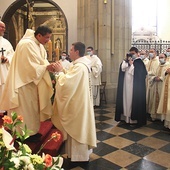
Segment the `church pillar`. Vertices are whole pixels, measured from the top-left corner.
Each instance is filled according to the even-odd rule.
[[[132,25],[132,0],[114,0],[114,6],[112,10],[112,13],[114,10],[114,51],[111,56],[112,56],[112,68],[110,72],[111,78],[111,84],[113,88],[113,98],[114,102],[116,98],[117,85],[119,69],[120,64],[125,57],[131,46]],[[107,93],[110,94],[111,92]]]
[[[108,103],[115,103],[115,99],[117,87],[118,74],[119,66],[126,53],[127,53],[131,45],[131,0],[97,0],[99,1],[91,0],[78,0],[78,41],[84,42],[88,46],[93,46],[96,51],[96,53],[103,63],[102,80],[107,82],[106,91],[107,99]]]

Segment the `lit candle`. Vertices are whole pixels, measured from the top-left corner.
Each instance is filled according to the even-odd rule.
[[[50,39],[48,42],[48,60],[51,61],[52,61],[52,41]]]
[[[57,45],[56,50],[56,61],[59,61],[59,49]]]

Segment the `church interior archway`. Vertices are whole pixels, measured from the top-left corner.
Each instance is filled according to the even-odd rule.
[[[50,0],[18,0],[11,4],[3,15],[2,20],[6,25],[6,30],[5,37],[10,41],[14,48],[14,50],[17,44],[24,34],[26,29],[28,28],[35,29],[40,25],[42,24],[46,25],[51,28],[53,32],[51,40],[51,43],[49,43],[44,47],[47,49],[49,60],[54,60],[59,57],[62,51],[66,51],[67,53],[68,47],[67,43],[68,41],[68,26],[66,18],[63,11],[62,10],[57,4]]]

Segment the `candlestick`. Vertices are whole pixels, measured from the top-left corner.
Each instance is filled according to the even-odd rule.
[[[56,61],[59,61],[59,49],[57,45],[56,50]]]
[[[52,41],[50,39],[48,42],[48,60],[51,61],[52,61]]]

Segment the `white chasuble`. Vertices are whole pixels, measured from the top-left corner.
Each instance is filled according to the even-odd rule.
[[[156,119],[161,119],[160,115],[158,113],[157,115],[157,110],[159,103],[161,95],[162,87],[163,81],[164,83],[165,75],[165,71],[167,70],[169,62],[168,64],[168,62],[162,65],[160,64],[157,69],[156,74],[157,75],[153,76],[152,77],[150,80],[149,102],[148,113],[150,113],[153,120]],[[155,80],[156,77],[159,77],[160,80],[158,81]]]
[[[81,57],[74,61],[73,64],[67,72],[68,73],[63,73],[63,72],[59,74],[56,86],[56,92],[54,104],[54,113],[52,116],[52,121],[55,126],[62,131],[64,136],[64,140],[67,140],[68,135],[76,141],[74,143],[77,147],[77,149],[81,149],[76,144],[77,141],[80,144],[86,146],[86,150],[87,152],[92,148],[96,147],[96,136],[95,119],[93,105],[90,74],[90,67],[87,65],[91,63],[87,58]],[[75,161],[83,161],[77,158],[80,156],[73,156],[73,154],[79,154],[72,151],[72,155],[71,159]]]
[[[160,100],[157,111],[157,113],[161,115],[162,122],[164,119],[164,126],[170,129],[170,74],[167,74],[165,77],[165,79],[163,83],[162,88]],[[170,65],[167,67],[170,68]]]
[[[10,42],[6,39],[1,36],[0,37],[0,48],[1,52],[0,53],[0,57],[1,57],[3,53],[3,56],[7,58],[9,62],[8,63],[4,63],[0,62],[0,98],[2,95],[2,91],[3,93],[4,86],[8,73],[9,68],[14,52],[13,48]]]
[[[46,69],[47,65],[49,64],[46,58],[46,53],[45,49],[42,44],[40,44],[34,36],[34,31],[29,29],[28,29],[24,36],[18,44],[11,64],[4,91],[0,105],[0,109],[1,108],[8,111],[8,113],[15,111],[19,114],[23,116],[24,122],[27,126],[28,129],[32,131],[32,134],[36,134],[38,132],[40,125],[40,121],[43,121],[51,117],[52,111],[51,98],[53,91],[51,80],[49,73]]]

